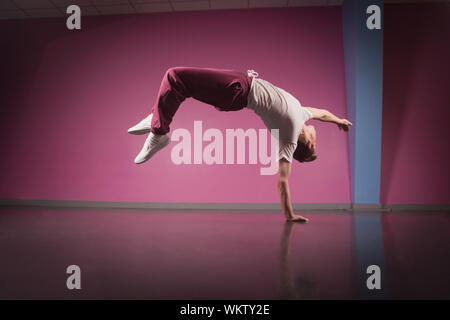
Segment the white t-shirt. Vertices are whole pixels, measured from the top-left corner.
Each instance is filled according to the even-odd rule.
[[[307,109],[303,107],[297,99],[287,92],[260,78],[253,78],[247,101],[247,108],[251,109],[261,118],[268,129],[279,129],[279,147],[278,160],[284,158],[292,163],[293,154],[297,146],[298,138],[304,123],[313,117],[312,113]]]

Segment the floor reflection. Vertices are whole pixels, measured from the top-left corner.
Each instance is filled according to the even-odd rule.
[[[0,299],[252,299],[355,299],[365,297],[358,288],[364,280],[357,277],[362,264],[370,263],[378,249],[383,248],[386,276],[384,281],[389,290],[387,298],[450,298],[450,248],[449,215],[425,213],[379,214],[361,218],[358,213],[344,212],[303,212],[311,221],[307,224],[285,223],[278,212],[197,212],[132,210],[31,208],[2,208],[0,213]],[[78,292],[67,291],[65,269],[72,264],[80,265],[82,272],[82,290]]]
[[[390,297],[394,299],[450,299],[450,213],[434,212],[397,212],[383,215],[382,219],[383,235],[383,242],[385,253]]]
[[[300,275],[296,275],[293,271],[293,268],[290,255],[291,246],[292,230],[296,228],[300,228],[303,226],[296,223],[286,223],[283,228],[283,231],[281,235],[280,246],[280,271],[279,294],[279,298],[284,300],[311,299],[317,296],[317,285],[310,279],[304,278]]]
[[[347,214],[316,214],[312,217],[312,222],[307,224],[286,223],[283,227],[280,239],[279,278],[278,298],[283,299],[346,299],[355,297],[354,286],[355,279],[353,276],[354,264],[352,249],[352,216]]]

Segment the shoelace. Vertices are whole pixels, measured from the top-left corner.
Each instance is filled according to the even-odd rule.
[[[254,70],[247,70],[248,76],[254,78],[258,77],[259,75],[259,73]]]

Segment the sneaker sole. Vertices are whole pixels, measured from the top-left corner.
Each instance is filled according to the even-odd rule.
[[[128,130],[128,133],[135,135],[142,135],[150,132],[150,129],[140,129],[138,130]]]

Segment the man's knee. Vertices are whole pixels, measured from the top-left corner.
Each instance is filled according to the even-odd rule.
[[[174,80],[179,76],[179,72],[180,72],[182,68],[180,67],[172,67],[166,70],[166,76],[170,79]]]

